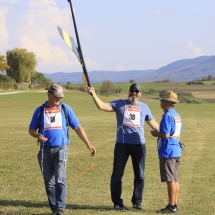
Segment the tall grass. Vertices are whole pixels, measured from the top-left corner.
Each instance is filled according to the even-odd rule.
[[[0,133],[1,131],[0,142],[1,151],[0,158],[0,214],[25,215],[37,214],[44,215],[50,212],[47,202],[47,198],[45,192],[41,173],[37,161],[37,154],[39,147],[34,139],[28,133],[28,126],[35,108],[43,103],[47,98],[46,93],[28,92],[24,92],[18,94],[0,95]],[[115,214],[110,197],[110,177],[112,169],[113,152],[115,140],[116,125],[115,114],[99,111],[93,103],[91,96],[86,93],[75,91],[65,91],[65,97],[64,102],[70,105],[73,109],[86,132],[91,142],[97,149],[97,157],[91,157],[89,152],[86,147],[70,128],[70,133],[71,143],[69,147],[69,158],[67,172],[68,189],[66,214],[99,214]],[[206,215],[214,214],[215,208],[215,185],[214,156],[215,152],[214,135],[215,127],[214,123],[215,115],[215,104],[203,103],[205,104],[177,104],[176,108],[183,120],[183,126],[182,141],[184,141],[186,146],[183,153],[179,175],[181,187],[179,199],[180,214],[193,215],[193,214]],[[156,148],[156,141],[149,133],[150,128],[145,124],[145,132],[147,148],[146,167],[145,175],[146,179],[143,200],[143,204],[145,208],[144,212],[136,211],[131,208],[131,199],[133,183],[133,172],[130,160],[128,161],[123,178],[123,191],[122,195],[125,205],[129,207],[129,211],[122,214],[155,214],[155,211],[163,207],[167,204],[167,194],[166,185],[160,182],[157,153]],[[159,122],[163,113],[159,106],[159,101],[146,101],[157,121]],[[106,102],[117,99],[117,96],[104,97],[100,98]]]

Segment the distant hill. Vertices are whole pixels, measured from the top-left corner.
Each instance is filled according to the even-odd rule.
[[[105,80],[109,80],[115,83],[125,82],[129,82],[129,80],[133,79],[137,82],[146,82],[161,81],[166,79],[170,79],[170,81],[175,82],[181,82],[195,80],[199,80],[206,76],[211,75],[215,77],[215,56],[203,56],[192,59],[185,59],[176,61],[169,64],[156,70],[141,70],[119,71],[94,71],[88,72],[91,83],[101,83]],[[58,72],[50,74],[45,73],[44,76],[51,79],[57,83],[66,83],[69,81],[72,83],[81,83],[82,77],[82,72],[64,73],[66,72]]]

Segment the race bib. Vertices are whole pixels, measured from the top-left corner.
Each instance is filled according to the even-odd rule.
[[[123,125],[130,126],[140,127],[140,107],[133,106],[129,105],[126,105],[125,108],[124,116],[123,121]]]
[[[61,129],[62,127],[62,117],[60,108],[44,108],[44,130],[57,129]]]
[[[175,122],[176,126],[174,134],[171,136],[174,138],[179,138],[180,137],[181,127],[182,125],[180,117],[174,117]]]

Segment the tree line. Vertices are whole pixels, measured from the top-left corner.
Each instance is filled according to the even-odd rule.
[[[12,81],[13,79],[15,83],[23,83],[23,82],[31,84],[33,83],[35,86],[35,83],[40,84],[44,87],[46,88],[50,86],[52,84],[52,80],[44,77],[43,73],[37,72],[36,69],[37,62],[35,54],[32,52],[28,52],[27,49],[22,49],[16,48],[12,50],[8,50],[6,53],[6,57],[0,53],[0,71],[2,72],[6,71],[6,77],[9,77],[9,79],[2,77],[4,75],[0,75],[0,81],[3,82],[14,82]]]

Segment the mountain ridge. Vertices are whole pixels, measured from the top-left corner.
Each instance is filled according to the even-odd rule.
[[[128,82],[132,79],[138,82],[147,82],[160,81],[168,79],[173,82],[182,82],[194,80],[199,80],[206,76],[211,75],[215,77],[215,56],[201,56],[196,58],[190,59],[186,59],[178,60],[157,69],[139,70],[115,71],[92,71],[88,72],[89,78],[91,83],[101,83],[105,80],[109,80],[115,83]],[[68,73],[62,72],[52,73],[53,74],[44,73],[45,78],[49,78],[56,83],[66,83],[70,81],[72,83],[81,83],[82,79],[82,72],[76,72]]]

